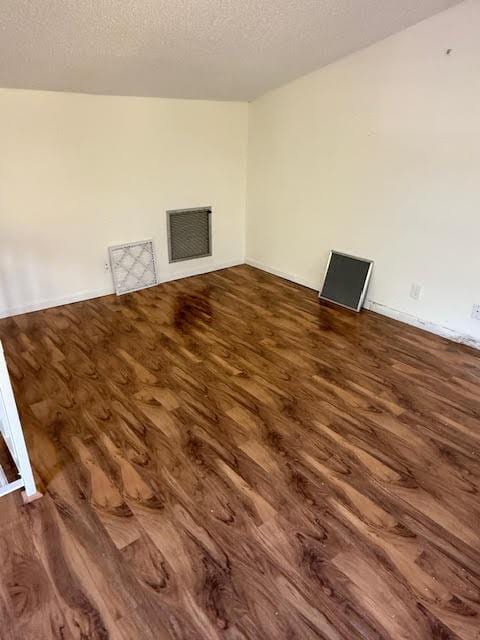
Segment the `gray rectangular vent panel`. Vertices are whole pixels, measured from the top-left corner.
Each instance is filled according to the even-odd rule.
[[[168,240],[169,248],[169,261],[174,262],[208,256],[212,255],[211,222],[211,207],[200,208],[167,211]]]

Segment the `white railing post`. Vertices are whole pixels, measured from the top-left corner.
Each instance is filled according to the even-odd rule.
[[[2,344],[0,343],[0,430],[18,470],[19,479],[0,487],[0,496],[20,488],[24,487],[24,502],[29,502],[41,496],[37,491],[29,457],[10,380]]]

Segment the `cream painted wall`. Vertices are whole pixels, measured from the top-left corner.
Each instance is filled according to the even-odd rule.
[[[369,296],[376,310],[416,322],[418,318],[444,328],[447,335],[480,339],[480,322],[470,318],[473,303],[480,303],[480,137],[480,1],[471,0],[438,15],[384,41],[296,81],[253,102],[250,107],[247,215],[247,257],[250,262],[284,274],[315,288],[319,286],[330,247],[376,260]],[[423,285],[423,297],[418,302],[409,297],[411,282]]]
[[[244,261],[247,122],[247,104],[236,103],[94,96],[0,89],[0,316],[102,294],[112,291],[111,273],[104,271],[108,245],[153,237],[156,243],[160,279],[169,279],[185,273],[204,271]],[[213,205],[214,257],[169,265],[166,241],[166,209]]]

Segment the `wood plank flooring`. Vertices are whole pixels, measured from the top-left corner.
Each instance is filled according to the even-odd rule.
[[[480,639],[480,353],[368,312],[357,314],[320,305],[315,293],[245,265],[160,286],[117,299],[111,296],[0,321],[0,330],[33,463],[44,499],[22,508],[18,493],[0,500],[0,636],[2,640],[180,640],[314,640],[355,640]]]

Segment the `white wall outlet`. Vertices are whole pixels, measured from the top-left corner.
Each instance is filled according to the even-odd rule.
[[[106,272],[110,271],[110,266],[109,262],[105,262],[104,264],[104,268]]]
[[[422,296],[423,290],[422,286],[420,284],[416,283],[412,283],[410,290],[410,297],[415,300],[420,300]]]
[[[476,320],[480,320],[480,304],[474,304],[472,308],[472,310],[471,317]]]

